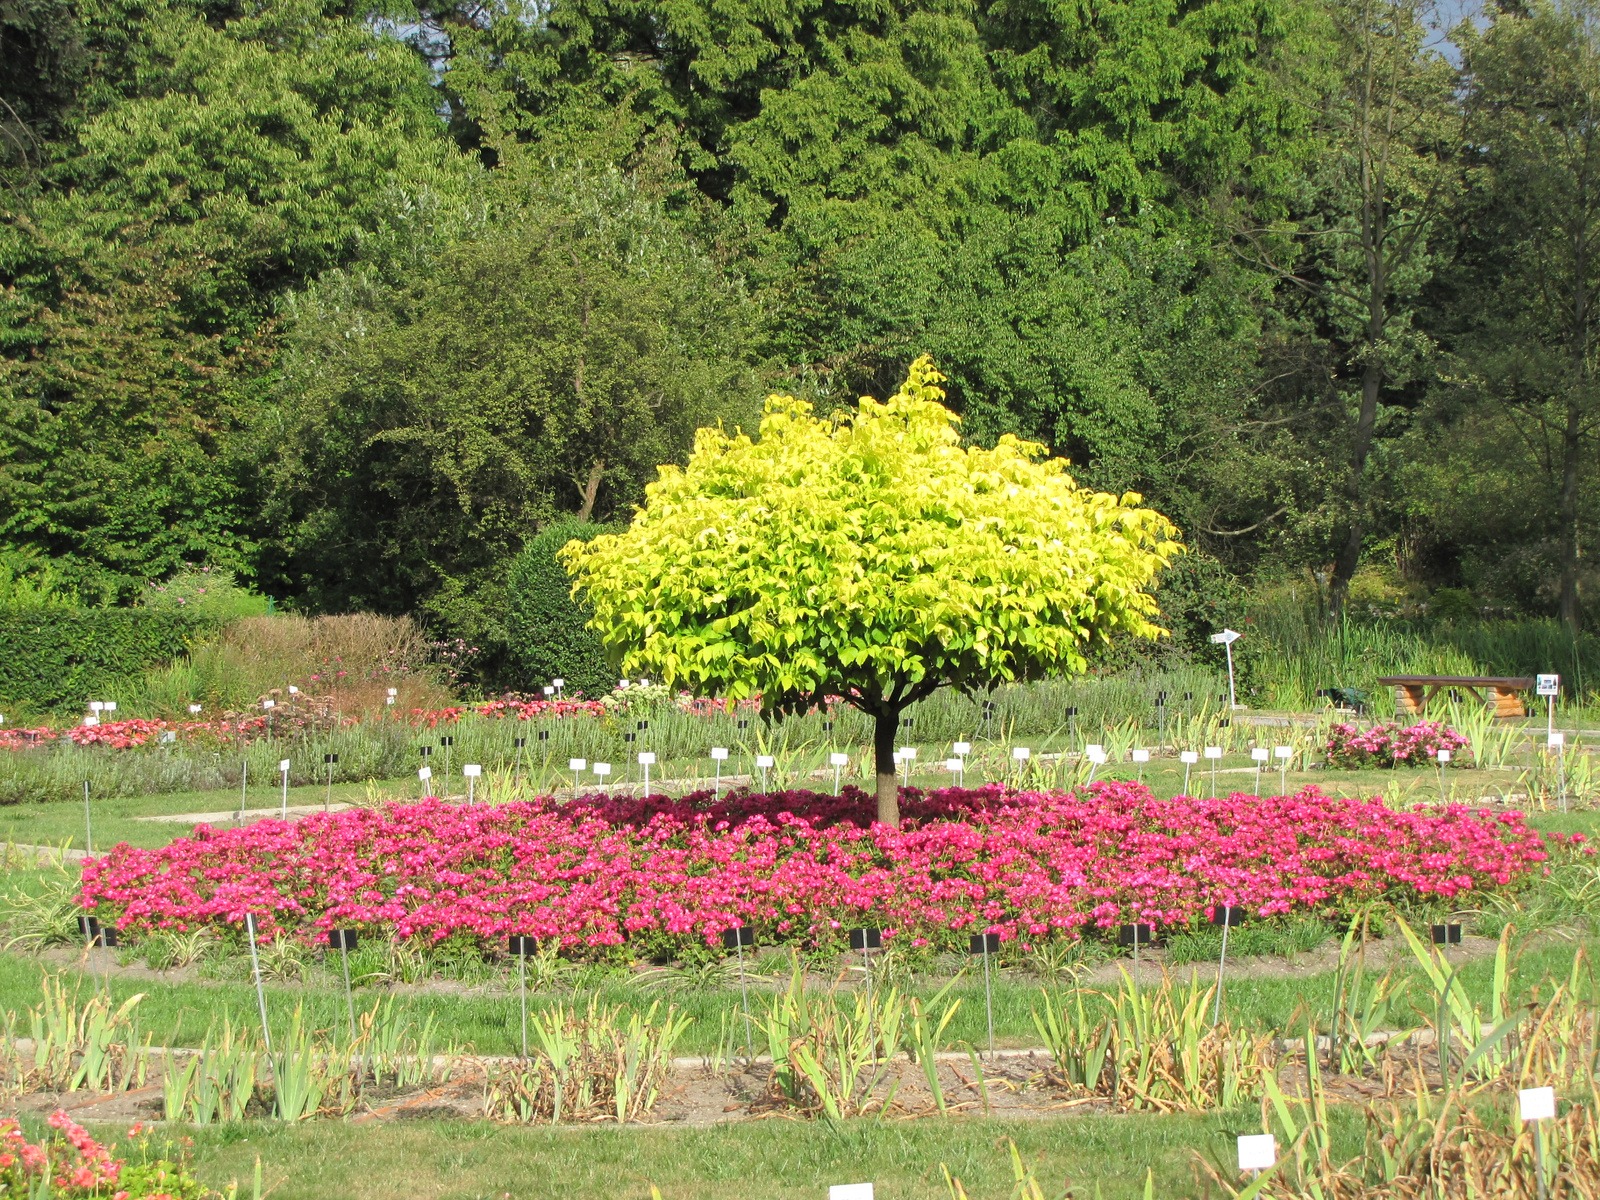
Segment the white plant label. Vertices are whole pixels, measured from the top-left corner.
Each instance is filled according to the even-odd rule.
[[[775,766],[775,760],[773,756],[769,755],[758,755],[755,760],[756,766],[762,769],[767,769]]]
[[[263,709],[271,709],[276,707],[276,701],[269,699],[264,701],[263,702]]]
[[[1204,749],[1204,754],[1207,759],[1214,760],[1220,760],[1223,756],[1223,748],[1209,746]]]
[[[1261,747],[1251,749],[1251,756],[1253,761],[1260,762],[1266,762],[1270,757],[1270,752],[1267,748]]]
[[[1242,635],[1238,632],[1226,628],[1219,633],[1211,635],[1209,639],[1211,643],[1216,644],[1230,645]]]
[[[198,704],[192,704],[187,707],[191,715],[198,715],[202,710],[202,706]]]
[[[564,688],[565,680],[559,678],[552,681],[553,685],[556,689]]]
[[[1452,758],[1452,752],[1447,749],[1442,749],[1438,751],[1436,758],[1441,765],[1450,762]]]
[[[300,689],[296,686],[290,685],[288,689],[289,694],[294,695],[299,694]],[[393,694],[393,690],[390,690],[389,694]]]
[[[1097,744],[1088,744],[1085,748],[1085,753],[1091,757],[1098,754],[1103,756],[1105,752],[1103,745]]]
[[[1240,1135],[1237,1140],[1239,1166],[1240,1170],[1266,1170],[1274,1166],[1276,1162],[1275,1138],[1270,1134],[1259,1134],[1255,1135]]]
[[[1551,697],[1559,695],[1560,676],[1556,674],[1538,674],[1536,678],[1536,692],[1537,696]]]
[[[837,767],[842,767],[848,764],[848,755],[843,753],[834,753],[830,755],[830,765]]]
[[[1086,751],[1086,755],[1091,764],[1100,765],[1107,763],[1107,755],[1103,748],[1098,746],[1090,746]]]
[[[476,778],[482,776],[482,765],[472,764],[463,765],[463,773],[464,777]]]
[[[713,760],[724,761],[728,759],[730,751],[726,748],[716,747],[711,749],[710,756]]]
[[[1031,749],[1026,747],[1017,747],[1012,749],[1012,758],[1017,761],[1027,761],[1031,756]]]
[[[915,747],[903,747],[898,751],[903,761],[914,761],[917,757],[917,751]]]
[[[100,722],[97,716],[90,715],[85,717],[83,720],[83,726],[90,727],[98,726]]]
[[[963,757],[971,753],[971,744],[967,742],[956,742],[953,746],[953,754]]]
[[[1275,757],[1281,760],[1286,760],[1293,757],[1294,751],[1292,747],[1288,746],[1275,746],[1273,752]]]
[[[582,758],[570,758],[568,769],[576,772],[584,770],[587,766],[587,761]]]
[[[1525,1121],[1552,1119],[1556,1116],[1556,1101],[1553,1086],[1518,1090],[1520,1120]]]
[[[278,766],[279,772],[287,774],[291,768],[291,760],[280,760]]]
[[[592,768],[593,773],[602,778],[611,774],[611,763],[595,762]]]
[[[104,707],[104,711],[113,712],[117,709],[117,702],[105,702]]]
[[[945,768],[952,773],[959,772],[963,769],[964,764],[962,759],[958,758],[946,759],[944,764]]]
[[[1198,752],[1192,751],[1182,751],[1180,754],[1180,762],[1187,764],[1196,764],[1199,760],[1199,756]]]
[[[830,1185],[828,1200],[874,1200],[874,1186],[870,1183]]]
[[[644,766],[655,765],[656,761],[656,754],[653,752],[641,752],[638,756],[637,760],[639,764]]]
[[[1132,761],[1136,763],[1148,763],[1150,760],[1150,753],[1148,749],[1134,749],[1131,753]]]
[[[392,698],[397,696],[398,692],[396,688],[388,688],[386,691],[386,695]]]
[[[431,779],[432,775],[431,767],[424,766],[418,770],[418,776],[419,780],[426,781]]]
[[[105,705],[101,702],[96,701],[94,702],[90,702],[89,707],[91,712],[98,713],[105,710]]]
[[[1564,732],[1557,731],[1547,734],[1547,748],[1564,748],[1565,740]]]
[[[547,686],[543,688],[543,694],[548,697],[553,695],[555,691],[554,686]]]

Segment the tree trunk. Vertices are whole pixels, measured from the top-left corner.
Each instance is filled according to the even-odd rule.
[[[898,830],[900,825],[897,772],[894,757],[901,709],[882,709],[874,714],[874,747],[876,774],[877,819],[879,823]]]
[[[1578,400],[1569,397],[1566,423],[1563,433],[1563,459],[1559,511],[1561,527],[1560,617],[1574,637],[1579,632],[1581,623],[1578,583],[1580,553],[1578,499],[1581,440],[1581,410]]]
[[[586,480],[581,487],[582,503],[576,519],[581,522],[588,522],[592,515],[598,490],[603,474],[605,464],[603,460],[597,460],[591,467]]]

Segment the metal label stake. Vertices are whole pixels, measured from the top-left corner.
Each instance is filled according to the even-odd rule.
[[[347,998],[347,1009],[352,1045],[356,1039],[356,1026],[348,960],[348,952],[357,947],[359,935],[356,929],[335,929],[328,932],[328,944],[332,947],[340,950],[342,962],[344,982]]]
[[[84,785],[84,799],[86,830],[86,854],[93,855],[92,840],[92,828],[90,810],[90,786],[89,781],[85,780]]]
[[[247,931],[251,956],[253,978],[258,1000],[258,1007],[262,1024],[264,1041],[269,1056],[273,1053],[263,987],[259,964],[253,918],[253,914],[247,911],[246,916]]]
[[[1244,918],[1244,910],[1241,906],[1215,906],[1212,917],[1212,923],[1222,925],[1222,939],[1217,978],[1213,1020],[1214,1029],[1219,1023],[1224,986],[1224,971],[1229,930],[1231,926],[1242,922]]]
[[[290,760],[280,760],[279,767],[282,778],[281,807],[281,819],[287,820],[287,795],[289,782]]]
[[[988,1032],[989,1054],[992,1061],[995,1055],[993,1009],[992,1004],[992,981],[990,967],[990,955],[999,951],[1000,936],[998,933],[972,934],[969,939],[969,953],[982,956],[986,998],[986,1011]]]
[[[747,1062],[753,1062],[753,1039],[750,1012],[748,1000],[748,987],[743,956],[743,948],[748,945],[754,946],[754,930],[752,926],[744,925],[723,932],[722,939],[725,948],[733,948],[737,951],[744,1025],[746,1033]]]
[[[248,774],[248,759],[241,759],[241,795],[237,823],[242,824],[245,815]]]
[[[527,1026],[526,957],[530,951],[536,951],[537,946],[536,939],[521,935],[513,935],[508,938],[508,951],[517,957],[519,964],[519,985],[521,1020],[521,1054],[524,1059],[528,1056]]]

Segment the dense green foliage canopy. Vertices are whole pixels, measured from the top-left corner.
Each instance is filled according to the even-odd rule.
[[[753,427],[765,391],[790,393],[822,415],[894,389],[921,354],[938,364],[966,446],[1038,441],[1088,488],[1146,494],[1195,551],[1193,611],[1220,612],[1242,579],[1298,579],[1326,616],[1378,599],[1419,609],[1442,590],[1452,611],[1559,613],[1573,628],[1594,617],[1596,587],[1583,551],[1600,525],[1593,330],[1596,220],[1586,132],[1600,82],[1596,0],[1541,0],[1493,9],[1440,42],[1425,0],[1146,0],[1075,6],[1028,0],[790,0],[755,7],[744,0],[394,0],[382,7],[284,0],[22,0],[0,8],[0,573],[92,603],[125,603],[190,562],[232,571],[257,590],[309,609],[415,612],[437,632],[487,647],[484,681],[513,682],[507,571],[525,545],[553,522],[627,519],[660,465],[686,462],[698,426]]]

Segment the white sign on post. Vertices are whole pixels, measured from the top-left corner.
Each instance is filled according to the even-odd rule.
[[[576,772],[585,770],[587,766],[587,761],[582,758],[570,758],[568,769]]]
[[[595,762],[592,767],[593,773],[602,778],[611,774],[611,763]]]
[[[1273,752],[1275,757],[1281,760],[1286,760],[1293,757],[1294,753],[1293,747],[1287,746],[1275,746]]]
[[[1230,709],[1237,707],[1236,698],[1234,670],[1231,649],[1233,643],[1242,635],[1238,632],[1225,628],[1221,632],[1210,636],[1210,641],[1214,644],[1220,644],[1224,645],[1227,658],[1229,681],[1229,695]]]
[[[1012,758],[1019,762],[1028,760],[1031,756],[1031,749],[1026,747],[1015,747],[1012,751]]]
[[[1252,1171],[1272,1169],[1276,1162],[1275,1138],[1270,1133],[1256,1135],[1240,1135],[1237,1139],[1239,1165],[1240,1171]]]
[[[710,750],[710,757],[718,762],[727,760],[729,756],[729,751],[727,748],[715,747]]]
[[[1133,762],[1142,764],[1150,762],[1150,751],[1147,749],[1135,749],[1131,751],[1131,758]]]
[[[1436,758],[1439,764],[1444,764],[1449,763],[1452,758],[1452,752],[1447,749],[1442,749],[1437,752]]]
[[[761,769],[769,769],[775,765],[775,758],[770,755],[758,755],[755,760],[756,766]]]
[[[967,742],[956,742],[953,746],[953,753],[958,756],[965,756],[971,752],[971,744]]]
[[[917,751],[915,747],[901,747],[898,753],[903,761],[914,761],[917,756]]]
[[[1560,748],[1564,747],[1565,741],[1565,732],[1558,731],[1547,734],[1547,748]]]
[[[1196,764],[1199,760],[1199,756],[1198,752],[1192,751],[1182,751],[1180,754],[1180,762],[1187,764]]]
[[[1556,1101],[1553,1087],[1541,1087],[1519,1090],[1519,1114],[1522,1121],[1530,1121],[1552,1119],[1556,1116]]]
[[[1253,761],[1263,763],[1267,761],[1270,757],[1270,753],[1268,749],[1264,747],[1258,747],[1251,750],[1251,756]]]
[[[641,752],[638,756],[637,760],[640,765],[645,766],[655,765],[657,760],[654,752]]]
[[[279,769],[281,773],[288,773],[291,768],[291,761],[286,759],[279,762]]]
[[[427,781],[431,779],[432,775],[431,767],[424,766],[418,769],[418,778],[422,781]]]
[[[1553,697],[1559,695],[1560,676],[1556,674],[1538,674],[1536,678],[1536,694],[1540,696]]]
[[[1103,765],[1108,761],[1108,757],[1102,746],[1093,745],[1086,748],[1086,756],[1091,763],[1097,765]]]
[[[202,706],[198,704],[189,704],[188,709],[191,715],[198,715],[202,710]]]
[[[848,765],[848,755],[844,753],[834,753],[830,755],[830,765],[837,767],[842,767]]]
[[[1220,760],[1223,756],[1223,748],[1209,746],[1204,749],[1204,756],[1210,760]]]
[[[963,769],[964,763],[962,759],[958,758],[951,758],[944,761],[944,766],[947,771],[954,773],[959,772]]]
[[[481,765],[471,764],[463,765],[463,773],[464,777],[474,778],[482,776],[482,769]]]
[[[874,1188],[872,1183],[857,1183],[857,1184],[830,1185],[828,1200],[874,1200]]]

